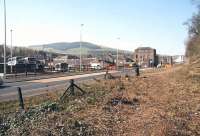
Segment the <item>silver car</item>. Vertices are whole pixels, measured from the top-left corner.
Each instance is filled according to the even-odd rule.
[[[0,76],[0,85],[3,85],[3,78],[4,77]]]

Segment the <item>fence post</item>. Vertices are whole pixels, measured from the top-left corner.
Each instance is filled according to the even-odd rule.
[[[74,88],[74,80],[72,78],[70,81],[70,91],[71,95],[75,95]]]
[[[68,91],[70,95],[75,96],[75,88],[77,88],[80,92],[81,90],[82,94],[85,94],[85,91],[84,91],[78,86],[74,83],[74,79],[72,79],[68,82],[70,82],[70,85],[69,86],[61,97],[60,99],[63,100],[65,96],[67,93]]]
[[[19,106],[22,108],[20,109],[24,109],[24,103],[22,95],[21,89],[22,88],[18,87],[18,92],[19,102]]]
[[[26,78],[28,74],[27,71],[27,64],[25,64],[25,70]]]
[[[135,69],[136,75],[136,76],[140,76],[139,66],[137,65]]]

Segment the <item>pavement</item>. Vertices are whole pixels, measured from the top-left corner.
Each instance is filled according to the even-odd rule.
[[[27,81],[17,82],[12,82],[6,83],[2,86],[0,86],[0,102],[4,101],[17,100],[18,98],[17,90],[19,86],[20,87],[22,91],[23,97],[27,97],[34,96],[46,93],[51,91],[52,92],[59,88],[65,88],[69,85],[68,83],[70,79],[74,79],[76,83],[80,83],[84,81],[92,80],[95,78],[103,78],[105,72],[101,72],[99,73],[94,73],[70,76],[55,77],[46,79],[39,79]],[[114,75],[120,74],[122,72],[116,71],[110,71],[108,72]]]

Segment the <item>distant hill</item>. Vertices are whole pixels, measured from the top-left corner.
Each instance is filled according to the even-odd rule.
[[[41,59],[48,58],[51,56],[56,57],[60,54],[54,53],[48,53],[47,51],[37,50],[32,49],[25,47],[13,47],[12,54],[14,58],[14,56],[29,57],[33,57]],[[4,46],[2,45],[0,45],[0,63],[3,63],[3,58]],[[7,46],[6,49],[6,53],[7,59],[10,58],[11,54],[10,53],[10,49],[9,47],[11,46]]]
[[[34,48],[41,48],[39,49],[47,48],[51,48],[57,50],[66,50],[70,49],[79,48],[80,46],[80,42],[74,42],[70,43],[66,42],[59,42],[57,43],[53,43],[41,45],[34,45],[29,47]],[[83,48],[94,49],[100,49],[101,47],[95,44],[90,43],[86,42],[82,42],[82,46]]]
[[[37,50],[49,51],[52,52],[64,54],[69,54],[78,55],[80,52],[80,42],[71,42],[73,43],[65,42],[59,42],[57,43],[53,43],[41,45],[36,45],[28,46],[31,48]],[[100,46],[92,43],[86,42],[82,42],[82,54],[98,54],[102,52],[113,52],[111,53],[116,54],[116,49],[111,48],[107,47]]]

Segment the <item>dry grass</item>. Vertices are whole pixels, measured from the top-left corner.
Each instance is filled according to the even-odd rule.
[[[11,128],[6,131],[8,134],[23,135],[21,134],[34,135],[99,135],[109,135],[144,136],[153,135],[157,136],[186,135],[200,135],[200,86],[198,81],[196,78],[192,78],[188,73],[188,67],[182,68],[181,66],[176,68],[159,71],[155,71],[152,73],[148,72],[140,77],[137,78],[133,77],[110,80],[105,81],[99,80],[89,84],[87,83],[82,84],[82,88],[87,91],[87,94],[83,96],[79,95],[71,97],[66,97],[65,102],[60,102],[59,99],[60,93],[55,93],[36,97],[28,99],[29,103],[29,107],[32,107],[46,101],[56,102],[59,110],[53,111],[49,111],[36,114],[33,114],[29,120],[23,122],[17,127]],[[20,127],[22,130],[18,131]]]

